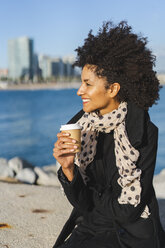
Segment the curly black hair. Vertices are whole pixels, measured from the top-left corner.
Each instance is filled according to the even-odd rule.
[[[146,110],[154,104],[156,104],[159,97],[159,90],[161,87],[157,78],[156,73],[153,69],[156,59],[151,50],[146,47],[147,42],[147,38],[143,37],[132,32],[132,27],[128,25],[126,21],[122,21],[117,25],[115,25],[111,22],[105,22],[94,37],[91,29],[85,41],[83,46],[79,47],[75,50],[77,53],[77,58],[74,65],[83,68],[86,64],[95,65],[95,73],[99,76],[105,77],[107,82],[106,88],[108,88],[110,84],[117,82],[120,84],[120,90],[118,93],[117,98],[119,102],[124,101],[129,101],[133,102],[142,108]]]

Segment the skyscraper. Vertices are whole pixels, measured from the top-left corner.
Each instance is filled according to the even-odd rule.
[[[28,80],[33,78],[33,56],[34,58],[33,49],[33,40],[28,38],[29,37],[20,37],[20,38],[9,40],[8,45],[8,52],[9,72],[9,77],[15,80],[19,79],[23,79]]]
[[[64,65],[62,59],[57,57],[53,57],[53,58],[49,56],[44,55],[40,55],[39,58],[39,66],[42,71],[42,75],[44,79],[46,79],[52,77],[60,77],[64,76]]]
[[[74,76],[75,74],[75,70],[72,66],[72,65],[75,61],[75,57],[70,55],[71,56],[67,56],[63,57],[64,69],[64,75],[67,76]]]
[[[45,55],[40,55],[38,61],[39,59],[39,67],[42,71],[42,77],[45,79],[50,78],[52,75],[52,71],[51,67],[52,69],[51,58],[49,56]]]

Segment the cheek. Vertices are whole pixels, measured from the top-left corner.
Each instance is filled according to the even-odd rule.
[[[101,105],[99,104],[105,104],[106,100],[107,100],[106,97],[107,99],[106,93],[103,89],[102,87],[93,87],[89,89],[88,90],[88,95],[90,99],[91,99],[93,103],[97,105],[97,104]]]
[[[108,106],[110,102],[110,99],[104,94],[100,94],[99,96],[98,94],[97,101],[96,100],[97,107],[98,107],[102,108]]]
[[[99,102],[105,102],[107,98],[106,98],[105,94],[101,92],[97,92],[97,94],[95,94],[95,99]]]
[[[89,92],[89,96],[90,94],[91,98],[95,99],[99,99],[99,98],[103,96],[101,95],[103,95],[101,91],[96,88],[91,89]]]

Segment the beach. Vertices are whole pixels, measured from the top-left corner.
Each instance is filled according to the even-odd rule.
[[[60,185],[55,187],[49,186],[39,186],[16,183],[12,183],[0,182],[0,186],[1,190],[0,193],[1,205],[0,209],[1,213],[0,222],[0,248],[52,248],[58,235],[70,214],[72,207],[68,202],[61,189]],[[154,184],[159,203],[161,220],[165,229],[165,194],[164,190],[165,186],[165,171],[162,171],[162,173],[154,177]]]
[[[79,88],[81,83],[79,82],[56,82],[38,83],[20,83],[16,84],[12,83],[1,82],[0,85],[0,90],[37,90],[54,89],[62,89]]]
[[[80,87],[81,83],[80,81],[78,82],[49,82],[35,83],[31,82],[27,83],[17,83],[17,84],[5,82],[0,81],[0,90],[37,90],[54,89],[70,89],[74,88],[77,89]],[[165,74],[160,74],[159,76],[158,74],[158,78],[159,80],[161,85],[165,85]]]
[[[36,186],[32,185],[22,184],[8,183],[0,182],[0,189],[1,187],[0,196],[1,202],[0,213],[0,247],[15,248],[52,248],[55,241],[60,231],[71,211],[71,207],[66,198],[59,187]],[[4,225],[8,225],[5,227]]]

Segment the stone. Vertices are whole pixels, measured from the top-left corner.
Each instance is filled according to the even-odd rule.
[[[18,157],[15,157],[11,159],[8,161],[9,168],[10,167],[17,175],[22,169],[29,168],[33,169],[34,167],[34,166],[30,164],[30,163],[25,160],[22,159]]]
[[[41,168],[39,167],[35,167],[34,170],[38,177],[36,182],[38,185],[53,186],[60,186],[60,183],[57,177],[55,172],[45,171]]]
[[[8,166],[8,162],[7,159],[3,158],[0,158],[0,178],[3,179],[10,177],[13,178],[14,176],[14,171]]]
[[[157,198],[161,199],[164,198],[165,181],[165,169],[163,169],[159,174],[154,176],[153,183],[155,190]]]
[[[161,183],[165,183],[165,169],[162,169],[164,170],[160,170],[162,171],[158,174],[154,176],[154,183],[161,184]]]
[[[160,175],[164,175],[165,177],[165,169],[162,169],[160,173]]]
[[[2,164],[8,166],[8,160],[4,158],[0,158],[0,166]]]
[[[57,160],[56,162],[56,171],[58,171],[61,166],[59,162]]]
[[[47,165],[42,167],[42,169],[46,172],[50,173],[50,172],[55,174],[56,176],[57,174],[57,173],[59,166],[58,168],[57,164],[50,164],[52,165]]]
[[[35,172],[30,168],[27,168],[20,170],[17,174],[15,178],[20,181],[24,183],[33,184],[37,183],[36,182],[37,176]]]

